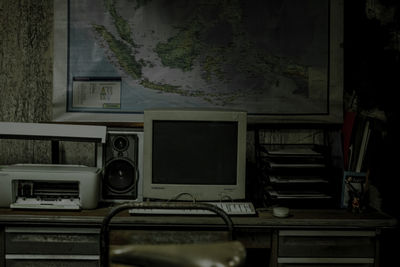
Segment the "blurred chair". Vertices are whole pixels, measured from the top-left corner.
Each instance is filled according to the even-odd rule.
[[[155,203],[134,203],[122,204],[112,208],[104,218],[102,223],[100,235],[100,263],[102,267],[108,267],[110,263],[117,266],[154,267],[235,267],[244,266],[246,258],[246,251],[243,245],[238,241],[234,240],[233,229],[233,223],[230,217],[221,209],[209,204],[201,203],[175,203],[171,202],[161,203]],[[109,239],[109,231],[111,219],[122,211],[134,208],[157,209],[163,208],[172,209],[204,209],[213,212],[224,220],[229,232],[229,240],[209,243],[179,244],[157,244],[139,245],[131,244],[114,248],[110,248]]]

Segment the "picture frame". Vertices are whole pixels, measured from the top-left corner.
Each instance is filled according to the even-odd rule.
[[[367,173],[363,172],[345,171],[343,174],[342,187],[341,208],[345,208],[350,209],[357,212],[361,211],[366,205],[366,198],[367,184],[368,182],[367,177]]]
[[[274,82],[270,87],[262,89],[257,87],[247,88],[235,91],[239,95],[233,103],[228,100],[234,94],[228,93],[217,96],[205,91],[198,90],[194,92],[181,90],[163,91],[155,89],[161,82],[149,80],[144,75],[140,81],[141,85],[147,82],[147,97],[134,96],[132,102],[126,104],[127,94],[126,84],[133,81],[126,78],[124,74],[113,76],[101,75],[97,76],[87,75],[75,75],[71,64],[75,59],[71,57],[79,52],[71,50],[72,27],[69,22],[73,16],[72,11],[79,9],[70,7],[74,0],[55,0],[54,5],[54,61],[53,117],[53,121],[118,122],[143,122],[143,110],[149,108],[160,108],[171,107],[176,108],[199,107],[246,110],[248,114],[248,123],[326,123],[333,124],[342,122],[343,110],[343,0],[326,0],[326,12],[327,24],[322,33],[326,35],[325,54],[322,69],[304,65],[279,64],[274,66],[285,66],[286,72],[294,66],[299,66],[308,73],[304,76],[307,89],[302,91],[303,96],[299,96],[294,93],[298,87],[285,94],[282,90],[270,94],[271,97],[257,95],[261,91],[267,89],[273,91],[283,84],[294,81],[293,75],[289,80],[283,73],[269,75]],[[81,106],[74,103],[76,96],[80,94],[86,95],[89,90],[100,92],[104,88],[100,83],[112,79],[122,79],[121,83],[108,87],[121,94],[113,98],[115,102],[103,103],[99,100],[93,101],[81,101]],[[293,13],[295,9],[290,7],[296,3],[300,11],[311,3],[322,2],[313,0],[302,0],[303,3],[288,0],[285,7]],[[84,91],[78,91],[79,86],[74,86],[76,78],[80,79]],[[291,36],[277,38],[275,43],[290,40]],[[91,0],[79,1],[78,7],[85,7],[84,3]],[[292,62],[290,57],[281,57],[281,61]],[[106,15],[108,21],[112,20],[111,13]],[[301,36],[292,35],[295,41]],[[112,58],[116,55],[108,55],[104,57]],[[298,23],[290,22],[291,27]],[[136,107],[136,103],[140,103],[141,107]],[[118,17],[124,18],[122,12]],[[278,27],[271,31],[279,31]],[[89,65],[84,62],[80,66]],[[263,74],[264,82],[267,75]],[[162,69],[156,73],[163,73]],[[198,94],[197,98],[192,95]],[[271,57],[277,56],[273,53]],[[240,83],[245,84],[242,79]],[[130,25],[134,22],[129,21]],[[167,102],[163,101],[168,98]]]

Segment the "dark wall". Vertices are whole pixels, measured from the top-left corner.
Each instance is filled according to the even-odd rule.
[[[400,214],[400,205],[395,205],[397,190],[395,185],[400,184],[395,175],[398,171],[397,154],[399,153],[400,133],[398,129],[399,122],[399,101],[397,97],[400,86],[400,81],[398,77],[400,73],[400,57],[399,42],[400,30],[398,1],[383,1],[375,1],[375,6],[368,5],[368,1],[345,1],[344,55],[344,90],[347,95],[352,95],[357,104],[352,107],[358,112],[374,111],[371,116],[380,116],[375,122],[376,140],[375,149],[369,152],[370,157],[368,163],[371,167],[372,182],[380,189],[382,196],[382,207],[387,213]]]
[[[399,190],[400,182],[399,176],[400,130],[400,105],[398,95],[400,88],[400,14],[399,1],[395,0],[365,1],[345,1],[344,71],[344,90],[351,100],[357,104],[352,107],[359,113],[373,110],[372,115],[379,118],[374,118],[374,134],[371,145],[373,149],[368,151],[368,164],[371,170],[370,183],[378,188],[381,200],[381,209],[400,220]],[[393,262],[398,262],[399,249],[396,245],[400,237],[399,229],[383,231],[382,240],[382,266],[393,266]]]

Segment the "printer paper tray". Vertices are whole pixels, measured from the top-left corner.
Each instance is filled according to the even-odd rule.
[[[17,209],[46,209],[69,210],[80,210],[81,208],[79,204],[79,199],[71,199],[49,200],[38,200],[34,198],[18,198],[15,202],[10,204],[10,208]]]

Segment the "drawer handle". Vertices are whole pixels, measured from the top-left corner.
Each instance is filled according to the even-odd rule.
[[[6,254],[5,257],[6,260],[99,260],[101,256],[97,255],[39,255],[19,254]]]
[[[295,258],[291,257],[283,258],[285,257],[281,257],[279,258],[278,259],[278,263],[330,263],[351,264],[370,264],[374,263],[374,259],[372,258]]]
[[[293,230],[282,230],[280,231],[279,232],[279,236],[329,236],[356,237],[375,237],[376,233],[373,231],[313,231],[309,231],[297,230],[299,231]]]

